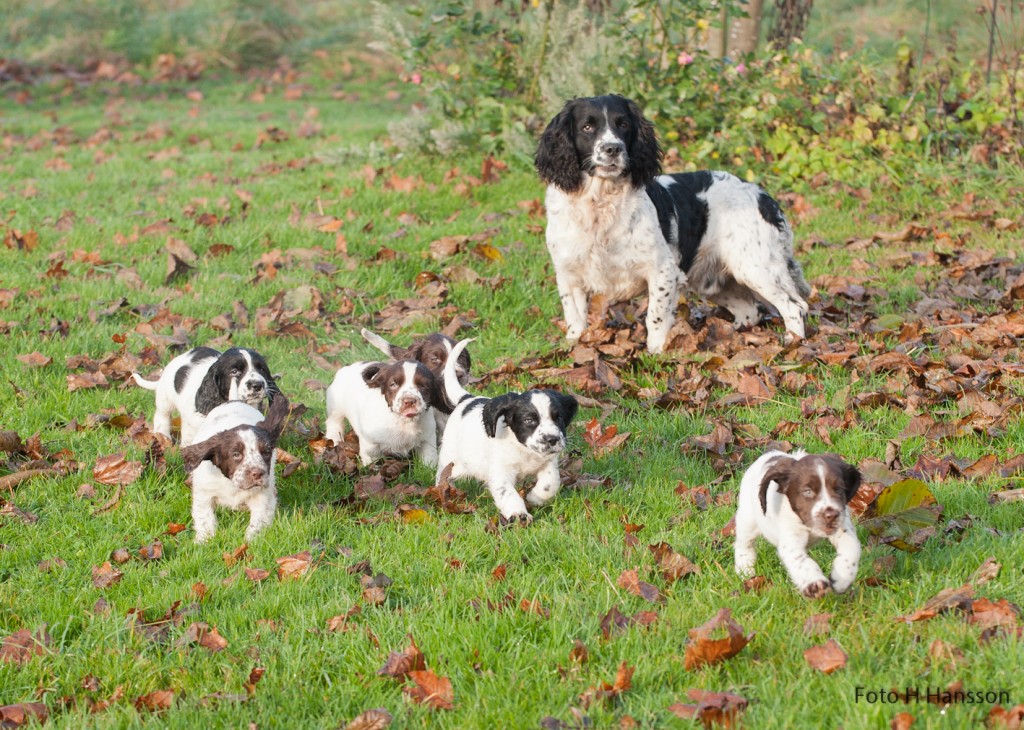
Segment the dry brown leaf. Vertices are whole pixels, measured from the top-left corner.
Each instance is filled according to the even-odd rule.
[[[171,690],[158,690],[153,692],[139,697],[135,700],[134,705],[139,711],[145,710],[153,712],[165,711],[171,708],[174,701],[175,693]]]
[[[111,586],[119,582],[123,577],[123,573],[113,568],[109,561],[97,567],[93,567],[92,572],[92,582],[95,587],[103,589]]]
[[[414,686],[403,687],[403,691],[414,701],[434,709],[454,710],[454,694],[450,680],[446,677],[439,677],[431,670],[414,670],[409,672],[408,676],[414,682]]]
[[[583,707],[587,708],[596,702],[604,702],[609,703],[614,701],[631,688],[631,681],[635,668],[628,665],[624,660],[618,668],[615,680],[612,684],[601,682],[597,686],[588,688],[580,695],[580,701]]]
[[[231,567],[241,561],[251,559],[248,555],[248,543],[244,543],[230,553],[224,553],[222,557],[227,567]]]
[[[663,597],[655,586],[639,580],[638,573],[636,569],[629,569],[622,572],[617,580],[617,585],[625,589],[632,594],[639,596],[650,602],[656,602],[664,599]]]
[[[706,623],[689,631],[690,641],[687,645],[684,658],[684,666],[689,671],[705,665],[717,663],[735,656],[748,644],[755,634],[744,635],[742,627],[732,619],[730,609],[722,608],[715,617]],[[728,637],[718,639],[712,638],[715,633],[720,633],[724,629]]]
[[[139,554],[142,559],[147,560],[158,560],[163,558],[163,544],[158,540],[149,545],[140,548]]]
[[[699,689],[690,689],[687,693],[689,699],[697,704],[674,703],[666,709],[681,719],[699,719],[706,729],[716,724],[726,728],[739,727],[739,716],[747,708],[748,700],[741,696],[729,693],[710,692]]]
[[[944,589],[926,603],[924,607],[908,615],[896,617],[896,620],[911,622],[930,619],[939,614],[954,609],[965,611],[969,611],[973,601],[974,589],[969,583],[957,588],[950,588]]]
[[[93,479],[102,484],[124,486],[129,485],[136,481],[142,473],[144,466],[141,462],[127,461],[124,454],[116,453],[96,459],[93,470]]]
[[[810,666],[826,674],[830,674],[840,668],[845,667],[848,657],[837,642],[832,638],[823,644],[811,647],[804,652],[805,659]]]
[[[669,584],[691,574],[697,574],[701,572],[699,566],[691,562],[687,557],[676,551],[665,541],[648,546],[654,557],[663,576]]]
[[[35,656],[41,656],[46,654],[46,649],[51,645],[52,641],[44,626],[35,632],[25,629],[18,630],[4,639],[0,648],[0,658],[3,662],[15,664],[20,666],[28,662]]]
[[[0,727],[6,728],[11,727],[20,727],[25,725],[37,723],[41,725],[45,724],[49,718],[49,712],[47,707],[44,703],[32,702],[0,706]]]
[[[914,721],[914,716],[907,712],[901,712],[893,717],[890,723],[890,730],[910,730]]]
[[[392,715],[384,708],[373,708],[362,713],[356,717],[345,726],[345,730],[384,730],[389,727],[393,719]]]
[[[245,568],[244,570],[246,578],[250,581],[255,582],[260,582],[270,577],[271,573],[267,570],[260,568]]]
[[[410,645],[401,652],[391,652],[385,664],[377,673],[378,675],[389,676],[403,681],[412,671],[425,670],[426,666],[425,657],[415,643],[413,636],[409,634]]]
[[[578,639],[575,639],[573,648],[569,651],[569,660],[577,664],[581,664],[586,663],[589,659],[589,651],[584,643]]]
[[[303,552],[275,559],[278,564],[278,576],[280,580],[291,579],[297,579],[309,572],[313,564],[310,551],[301,551]]]
[[[830,620],[834,615],[830,613],[823,613],[819,614],[814,614],[807,618],[804,624],[803,631],[806,636],[813,636],[827,634],[830,632]]]

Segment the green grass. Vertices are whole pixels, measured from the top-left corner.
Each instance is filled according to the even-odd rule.
[[[308,73],[302,98],[288,100],[282,85],[224,81],[192,85],[38,88],[28,104],[5,103],[0,111],[0,207],[4,230],[37,231],[40,245],[31,252],[0,248],[0,288],[17,290],[1,308],[0,428],[40,437],[50,453],[66,449],[81,468],[67,477],[26,481],[3,498],[40,518],[31,524],[0,516],[0,636],[47,625],[53,646],[22,667],[0,663],[0,704],[44,700],[55,727],[338,727],[369,707],[387,707],[399,727],[536,727],[549,714],[569,723],[585,689],[613,680],[621,661],[636,667],[631,687],[618,702],[585,710],[596,727],[614,727],[628,715],[645,727],[689,726],[666,711],[692,688],[737,692],[752,701],[744,717],[748,728],[884,727],[905,709],[925,728],[963,727],[983,719],[990,706],[883,705],[855,702],[856,688],[947,687],[1010,691],[1014,704],[1024,700],[1022,643],[1004,638],[980,645],[977,629],[953,614],[910,625],[895,621],[944,588],[961,585],[989,555],[1004,566],[998,578],[978,588],[979,595],[1020,603],[1020,505],[989,505],[987,496],[1010,480],[948,480],[930,484],[948,519],[974,518],[960,539],[937,532],[916,555],[868,545],[852,593],[811,603],[795,594],[773,552],[762,546],[757,568],[772,584],[761,593],[746,593],[732,571],[732,541],[717,534],[734,512],[729,504],[698,512],[673,493],[679,481],[729,495],[761,446],[734,447],[735,473],[716,468],[710,456],[685,447],[716,418],[748,425],[767,440],[784,420],[799,423],[788,439],[813,451],[828,448],[800,403],[815,396],[844,414],[847,395],[904,387],[905,382],[812,360],[800,366],[810,385],[756,407],[714,406],[731,389],[717,384],[706,402],[666,412],[635,396],[633,384],[663,391],[679,365],[700,361],[710,377],[718,366],[703,353],[674,353],[622,363],[625,392],[597,396],[615,406],[608,412],[584,408],[569,437],[587,472],[611,479],[609,487],[566,490],[525,529],[487,530],[495,506],[479,485],[466,485],[476,513],[448,516],[428,506],[428,521],[405,525],[387,502],[345,506],[353,482],[315,464],[307,439],[292,430],[281,445],[308,465],[279,482],[280,506],[275,524],[250,546],[250,566],[274,570],[276,558],[310,549],[320,561],[303,580],[254,583],[220,557],[241,544],[247,515],[222,513],[216,539],[196,547],[189,532],[165,535],[169,522],[189,522],[189,498],[179,456],[172,452],[166,475],[147,471],[106,515],[93,513],[114,491],[100,484],[92,501],[75,496],[98,457],[120,451],[143,458],[122,431],[87,425],[90,415],[121,411],[152,418],[152,395],[129,384],[68,393],[66,357],[116,352],[141,353],[152,344],[137,330],[159,307],[196,321],[188,342],[255,346],[267,356],[289,398],[310,408],[302,422],[314,428],[323,417],[323,385],[333,374],[317,358],[338,366],[375,354],[357,333],[395,300],[416,297],[416,274],[463,264],[500,285],[451,283],[445,304],[472,321],[474,374],[557,350],[567,366],[555,286],[538,219],[518,204],[544,194],[531,170],[506,170],[497,182],[460,191],[454,185],[479,172],[481,159],[438,160],[399,156],[380,144],[388,122],[403,115],[416,99],[394,81]],[[903,315],[948,276],[945,267],[892,269],[886,263],[896,252],[952,248],[934,239],[848,251],[843,243],[918,220],[974,247],[1016,257],[1020,231],[940,216],[970,193],[1019,224],[1020,170],[935,165],[863,202],[838,189],[801,190],[819,214],[797,225],[797,241],[819,241],[800,256],[811,281],[838,274],[862,278],[873,292],[870,311]],[[435,672],[452,679],[456,710],[432,711],[406,700],[397,681],[375,674],[412,633]],[[755,639],[737,657],[693,672],[682,668],[688,632],[724,606]],[[830,433],[834,448],[852,462],[881,457],[912,415],[895,409],[855,411],[848,427]],[[307,284],[321,291],[324,310],[304,323],[312,338],[257,333],[258,310],[276,295]],[[910,468],[921,454],[1009,458],[1024,442],[1013,418],[1002,432],[930,444],[918,436],[902,444],[902,462]],[[830,633],[849,654],[848,666],[827,677],[806,665],[802,651],[826,638],[803,635],[805,619],[821,611],[833,614]],[[394,580],[383,606],[364,605],[348,632],[328,633],[326,622],[361,602],[359,580],[346,569],[362,559]],[[122,546],[133,553],[156,538],[165,544],[162,561],[125,563],[123,581],[105,591],[92,587],[90,571]],[[441,262],[428,257],[429,244],[442,236],[484,233],[504,257],[496,262],[466,252]],[[125,613],[139,607],[152,620],[180,600],[191,611],[160,645],[132,632]],[[700,566],[702,573],[666,586],[646,546],[665,540]],[[598,459],[584,442],[582,424],[594,416],[633,434],[621,449]],[[200,255],[192,276],[166,285],[166,237],[181,238]],[[600,618],[614,606],[626,614],[656,609],[658,622],[602,640]],[[175,644],[192,620],[215,626],[230,644],[218,654]],[[353,269],[335,250],[335,236],[300,224],[319,209],[342,220]],[[665,593],[655,606],[615,585],[621,571],[633,568]],[[962,667],[930,666],[927,649],[935,638],[954,644],[966,654]],[[134,699],[161,688],[176,691],[174,708],[157,716],[133,708]],[[267,669],[249,702],[203,703],[213,692],[240,693],[255,666]],[[273,280],[254,283],[256,260],[274,248],[291,257]],[[865,353],[897,347],[897,339],[851,329],[832,339],[853,339]],[[209,321],[233,311],[239,301],[251,319],[227,337]],[[873,560],[897,554],[886,584],[869,587]],[[400,343],[447,323],[438,316],[391,334]],[[48,367],[27,368],[16,357],[36,350],[54,359]],[[591,660],[577,668],[568,658],[575,638],[587,644]],[[977,346],[972,357],[1016,357],[1016,348]],[[314,107],[320,134],[304,139],[295,133]],[[391,176],[422,179],[410,193],[385,187]],[[416,464],[402,480],[429,485],[431,470]],[[623,522],[644,524],[631,551],[625,546]],[[1004,402],[1020,395],[1020,379],[1003,375]],[[65,256],[66,279],[46,277],[53,256]],[[109,699],[119,688],[124,697],[94,716],[88,701]],[[231,220],[210,229],[193,222],[204,211]],[[289,140],[256,144],[270,126],[289,132]],[[169,230],[132,239],[142,228],[167,218]],[[539,601],[550,617],[520,611],[522,599]],[[75,250],[96,253],[103,265],[75,261]],[[67,564],[43,573],[37,564],[57,556]],[[949,351],[933,346],[927,353],[938,368]],[[540,379],[525,373],[506,387],[533,385]],[[207,254],[215,242],[234,247],[223,257]],[[382,245],[398,253],[394,260],[374,261]],[[503,610],[488,609],[511,591],[515,601]],[[115,136],[95,145],[87,141],[103,128]],[[798,364],[782,354],[770,366],[784,369]],[[48,334],[57,321],[67,322],[67,335]],[[192,591],[198,581],[210,590],[201,602]],[[496,583],[491,572],[504,563],[508,577]],[[90,674],[100,680],[98,692],[82,686]],[[75,213],[71,226],[57,223],[66,210]],[[143,282],[133,289],[128,268]]]

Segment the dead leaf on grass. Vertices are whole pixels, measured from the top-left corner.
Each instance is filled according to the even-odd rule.
[[[391,724],[393,717],[385,708],[373,708],[362,713],[349,722],[345,727],[345,730],[386,730]]]
[[[709,692],[701,689],[689,689],[687,693],[688,698],[697,704],[674,703],[666,709],[681,719],[699,719],[705,728],[715,725],[719,725],[725,728],[739,727],[739,717],[749,704],[747,699],[739,695],[728,693]]]
[[[405,680],[411,671],[426,670],[425,657],[415,643],[413,636],[408,634],[410,645],[401,652],[391,652],[385,664],[377,673],[378,675],[389,676],[401,680]]]
[[[53,643],[45,625],[40,629],[34,632],[27,629],[21,629],[6,637],[0,646],[0,661],[21,666],[30,661],[32,657],[45,655],[48,647]]]
[[[704,624],[689,631],[690,641],[687,645],[684,658],[684,665],[687,670],[692,670],[708,664],[718,663],[736,655],[748,644],[755,634],[744,635],[742,627],[732,619],[730,609],[722,608],[714,618]],[[725,638],[712,638],[716,633],[720,634],[722,629],[728,634]]]
[[[836,670],[845,667],[848,657],[837,642],[832,638],[823,644],[811,647],[804,652],[804,658],[811,667],[829,675]]]
[[[403,687],[403,691],[416,703],[423,704],[433,709],[454,710],[454,694],[450,680],[446,677],[440,677],[431,670],[411,670],[408,675],[415,685]]]
[[[610,703],[621,697],[623,693],[631,689],[631,680],[635,670],[635,666],[630,666],[624,660],[618,668],[614,682],[610,684],[603,682],[594,687],[587,688],[580,696],[580,701],[583,707],[587,708],[596,702]]]
[[[122,452],[101,457],[95,461],[93,472],[93,479],[103,484],[124,486],[132,484],[141,476],[144,466],[141,462],[128,461]]]
[[[92,569],[92,582],[95,587],[103,589],[116,584],[123,578],[123,573],[112,567],[111,563],[108,561],[99,566]]]

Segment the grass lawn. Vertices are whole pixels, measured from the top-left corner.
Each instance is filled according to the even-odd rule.
[[[1024,703],[1023,650],[1013,612],[948,611],[928,620],[901,622],[939,592],[971,581],[977,598],[1022,604],[1022,502],[989,499],[1019,484],[1022,318],[1016,294],[1024,173],[959,161],[921,166],[916,177],[855,190],[839,180],[791,191],[766,186],[786,201],[805,271],[816,288],[809,339],[800,347],[783,349],[780,321],[736,335],[705,302],[689,301],[676,350],[658,357],[606,347],[601,357],[616,377],[593,372],[593,350],[570,353],[557,326],[561,313],[543,238],[542,186],[528,168],[486,169],[479,157],[442,160],[399,155],[384,143],[387,123],[406,114],[416,98],[386,76],[346,75],[325,63],[294,79],[96,86],[58,80],[23,97],[3,87],[0,111],[0,431],[15,431],[26,445],[0,453],[0,478],[35,458],[61,463],[68,473],[24,481],[0,496],[0,636],[46,630],[45,647],[0,664],[0,705],[41,701],[58,727],[340,727],[370,708],[386,708],[396,727],[580,727],[690,727],[668,709],[695,689],[734,693],[750,701],[742,720],[755,728],[885,727],[901,711],[915,716],[915,728],[961,728],[986,719],[994,703],[927,704],[927,690],[1007,691],[1003,706]],[[357,334],[366,325],[402,344],[459,316],[464,317],[482,393],[549,383],[587,398],[569,438],[579,478],[523,529],[494,529],[495,505],[479,485],[462,484],[475,511],[449,515],[416,492],[432,484],[432,470],[412,463],[393,484],[413,485],[395,500],[354,498],[357,484],[373,471],[343,475],[316,457],[326,386],[337,367],[376,354]],[[114,454],[146,461],[128,426],[153,414],[152,395],[124,380],[132,367],[150,375],[184,346],[253,346],[266,355],[288,398],[309,409],[294,417],[281,446],[302,464],[280,468],[278,519],[236,561],[248,515],[221,512],[215,540],[198,547],[189,528],[190,498],[176,448],[121,490],[94,477],[96,460]],[[766,584],[750,590],[732,572],[732,538],[724,534],[742,469],[773,443],[782,441],[814,451],[833,450],[866,470],[868,486],[919,475],[943,507],[942,518],[916,553],[865,540],[859,577],[849,594],[810,601],[795,594],[776,556],[762,544],[757,567]],[[717,664],[685,669],[688,633],[724,608],[752,639],[735,657]],[[412,636],[430,671],[451,681],[454,709],[433,709],[408,697],[414,682],[380,674],[391,653],[406,650]],[[693,561],[700,571],[674,581],[663,575],[649,546],[663,542]],[[803,652],[830,639],[847,655],[846,665],[828,675],[810,666]],[[630,436],[609,453],[599,453],[583,435],[590,419]],[[92,573],[121,548],[129,552],[119,581],[100,589]],[[921,703],[870,702],[859,691],[919,688]],[[308,552],[308,571],[298,579],[278,578],[279,558]],[[630,569],[657,590],[653,601],[626,588]],[[971,577],[989,556],[1002,567],[989,581]],[[805,627],[819,614],[831,614],[823,634]],[[636,316],[636,305],[614,310],[620,324]],[[175,276],[172,252],[190,268]]]

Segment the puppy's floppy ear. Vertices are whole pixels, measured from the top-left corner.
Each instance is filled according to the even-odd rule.
[[[186,471],[191,472],[195,470],[199,465],[203,461],[211,458],[216,447],[216,443],[211,439],[182,448],[181,453]]]
[[[835,454],[826,454],[822,457],[831,461],[841,476],[844,502],[848,504],[860,488],[862,478],[861,474],[857,468],[847,463],[839,456]]]
[[[583,184],[583,172],[575,146],[575,135],[573,121],[575,100],[569,100],[560,112],[551,120],[541,137],[535,158],[535,166],[543,182],[557,187],[566,192],[576,192]]]
[[[362,371],[362,378],[368,387],[373,388],[378,388],[382,385],[379,376],[383,367],[383,363],[371,363]]]
[[[497,423],[499,419],[505,418],[512,409],[516,400],[519,397],[517,393],[510,393],[491,399],[484,405],[482,414],[483,418],[483,422],[487,435],[493,439],[496,435]]]
[[[364,339],[390,358],[395,359],[405,359],[404,355],[396,354],[396,350],[400,350],[403,348],[397,348],[385,339],[363,327],[360,332]]]
[[[228,400],[230,393],[230,382],[225,358],[221,356],[209,369],[205,375],[195,396],[195,405],[198,412],[204,415],[208,414],[212,409]]]
[[[280,438],[290,413],[290,404],[287,398],[282,394],[278,393],[271,403],[264,421],[260,423],[257,427],[266,433],[270,439],[272,443],[276,444]]]
[[[630,174],[633,185],[638,188],[645,186],[662,172],[662,159],[663,153],[658,142],[653,125],[649,120],[645,118],[637,105],[631,100],[623,99],[633,120],[633,125],[636,132],[636,137],[628,151]]]
[[[563,430],[568,427],[578,411],[578,403],[575,397],[555,391],[549,391],[549,397],[551,398],[553,405],[558,411],[560,416],[560,420]]]
[[[778,493],[786,494],[790,477],[792,473],[792,468],[795,461],[789,457],[781,456],[768,463],[767,468],[762,478],[759,491],[759,499],[763,515],[767,513],[767,492],[772,481],[778,485]]]
[[[433,407],[438,411],[446,415],[450,415],[454,410],[452,405],[449,401],[446,394],[443,383],[443,378],[435,376],[431,377],[431,392],[429,405]]]

